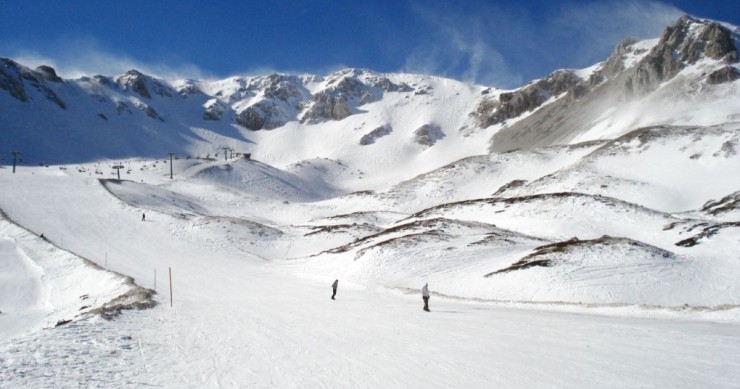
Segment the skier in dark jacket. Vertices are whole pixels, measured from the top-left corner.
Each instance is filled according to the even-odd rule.
[[[338,284],[338,280],[335,280],[332,284],[333,293],[331,297],[332,300],[335,300],[335,298],[337,290]]]
[[[428,283],[422,287],[421,291],[424,304],[423,310],[429,312],[430,312],[428,305],[429,297]]]

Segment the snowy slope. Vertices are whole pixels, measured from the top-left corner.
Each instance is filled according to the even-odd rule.
[[[34,332],[44,328],[50,328],[61,322],[74,320],[82,315],[98,312],[114,316],[121,308],[128,309],[138,304],[142,307],[151,305],[150,293],[135,285],[132,279],[106,270],[50,243],[45,239],[17,226],[0,213],[0,229],[2,237],[0,244],[2,275],[0,279],[0,305],[3,309],[0,321],[3,329],[0,333],[0,342],[29,331]]]
[[[618,197],[625,200],[668,212],[675,212],[698,209],[708,201],[722,198],[737,190],[740,173],[740,158],[737,151],[740,146],[740,124],[733,123],[715,127],[672,127],[668,126],[652,127],[636,130],[605,144],[577,163],[568,168],[529,184],[506,192],[507,196],[527,194],[570,191]]]
[[[163,207],[165,203],[189,204],[179,197],[161,198],[147,186],[180,188],[155,169],[137,170],[137,161],[131,161],[132,175],[151,184],[106,182],[122,197],[114,197],[98,179],[71,169],[62,174],[50,168],[31,168],[0,176],[4,190],[0,206],[35,231],[43,230],[51,241],[61,243],[60,231],[64,231],[64,247],[102,262],[107,254],[109,268],[133,275],[138,284],[157,289],[159,305],[153,309],[128,312],[111,322],[89,315],[50,330],[26,332],[0,344],[0,386],[74,387],[82,383],[99,387],[139,386],[192,387],[356,386],[361,387],[487,387],[491,385],[539,387],[564,386],[572,387],[649,385],[733,387],[739,347],[736,310],[679,311],[630,307],[595,308],[561,305],[498,304],[443,296],[439,291],[451,277],[461,277],[446,287],[458,297],[475,290],[475,284],[463,287],[475,272],[492,272],[488,255],[542,245],[537,239],[483,224],[439,220],[411,226],[363,240],[371,248],[355,261],[345,258],[357,273],[384,283],[389,275],[405,275],[405,286],[415,288],[428,279],[433,290],[432,313],[422,312],[420,299],[414,294],[353,283],[341,266],[326,266],[323,272],[311,272],[329,259],[313,258],[265,262],[227,242],[221,226],[230,219],[223,216],[208,216],[219,223],[192,226],[196,213],[182,217],[144,207]],[[449,237],[421,246],[407,269],[402,263],[380,262],[377,243],[400,233],[436,230]],[[385,227],[402,215],[393,213],[356,213],[329,220],[346,224],[362,221]],[[434,251],[449,247],[470,247],[466,266],[450,260],[432,261]],[[644,261],[676,262],[676,258],[624,256],[635,264]],[[329,300],[329,284],[336,277],[340,278],[338,301]],[[173,269],[174,307],[169,306],[167,269]],[[190,202],[210,188],[189,184]],[[135,207],[119,198],[150,200]],[[583,262],[602,258],[580,252]],[[187,230],[185,235],[172,236],[172,230]],[[495,277],[480,276],[477,282],[488,282]],[[1,317],[15,313],[3,306]],[[153,269],[159,270],[156,287]],[[148,222],[139,220],[145,210]],[[53,254],[55,261],[66,253]]]

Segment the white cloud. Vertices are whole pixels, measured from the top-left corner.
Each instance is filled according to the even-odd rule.
[[[161,63],[147,63],[123,54],[114,54],[111,50],[103,49],[95,39],[89,38],[78,38],[70,40],[65,40],[63,44],[59,43],[52,48],[45,51],[32,50],[21,48],[3,48],[3,51],[9,52],[11,58],[25,66],[34,67],[41,65],[47,65],[53,67],[61,77],[72,79],[99,74],[110,76],[120,75],[131,69],[136,69],[146,74],[167,79],[176,79],[187,78],[200,79],[208,77],[204,72],[195,65],[187,63],[181,63],[176,65]]]

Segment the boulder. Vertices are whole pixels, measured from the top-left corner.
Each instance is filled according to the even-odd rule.
[[[437,141],[441,139],[445,136],[440,127],[434,124],[425,124],[420,127],[414,131],[414,136],[415,142],[421,145],[426,146],[433,146]]]

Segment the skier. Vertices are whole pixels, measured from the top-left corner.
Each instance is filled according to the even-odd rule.
[[[335,280],[332,284],[333,293],[331,297],[332,300],[335,300],[335,296],[337,291],[338,284],[338,280]]]
[[[428,305],[429,297],[428,283],[425,283],[421,290],[424,303],[424,308],[423,306],[424,311],[430,312]]]
[[[145,213],[142,213],[142,219],[140,220],[145,221]]]

